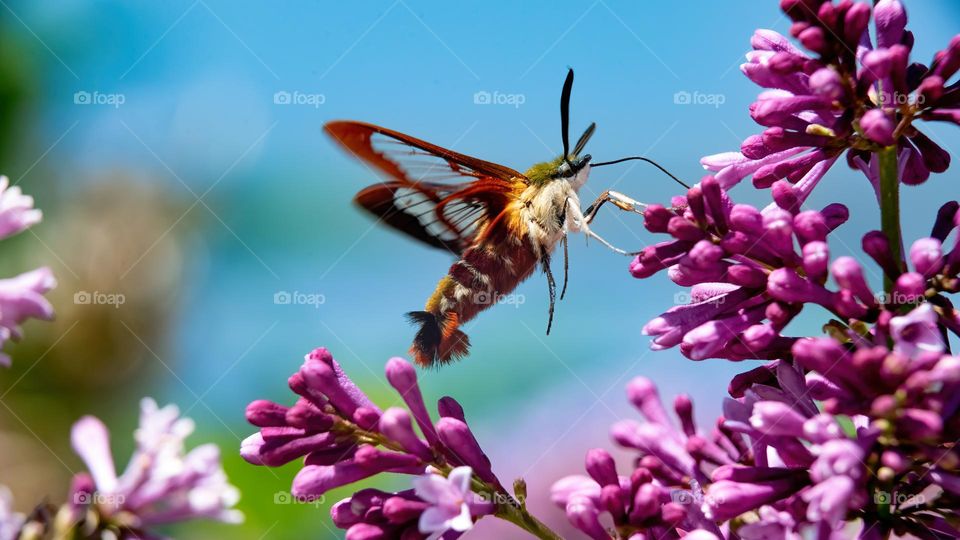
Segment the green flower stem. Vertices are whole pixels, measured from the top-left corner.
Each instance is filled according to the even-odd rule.
[[[900,181],[896,145],[884,148],[878,152],[879,164],[879,181],[881,216],[881,230],[887,237],[890,243],[890,247],[894,260],[898,266],[902,266],[902,248],[899,191]],[[894,282],[887,276],[885,282],[885,289],[888,294],[892,293]]]
[[[507,503],[498,505],[496,513],[496,517],[512,523],[518,527],[530,533],[536,537],[543,540],[563,540],[560,536],[554,532],[536,518],[521,507]]]

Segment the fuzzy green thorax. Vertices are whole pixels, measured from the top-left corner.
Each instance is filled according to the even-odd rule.
[[[554,179],[555,174],[563,162],[562,156],[551,161],[538,163],[532,166],[525,174],[529,181],[530,185],[535,185],[540,186],[545,185]]]

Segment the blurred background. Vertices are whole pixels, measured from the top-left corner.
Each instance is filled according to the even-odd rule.
[[[383,405],[393,403],[381,370],[387,357],[405,354],[413,333],[401,314],[420,307],[450,263],[450,257],[376,226],[349,203],[354,192],[378,179],[331,144],[320,131],[324,121],[343,118],[371,121],[465,153],[521,169],[560,153],[558,99],[567,66],[576,68],[571,127],[576,136],[592,120],[599,127],[587,150],[599,161],[642,153],[693,183],[702,175],[700,156],[733,149],[756,128],[746,110],[758,91],[737,70],[755,27],[788,30],[775,2],[548,2],[380,0],[360,3],[194,0],[161,2],[0,0],[0,171],[33,195],[45,214],[44,223],[4,243],[0,268],[6,276],[43,264],[53,267],[60,286],[49,295],[58,315],[53,323],[29,322],[24,342],[8,347],[14,366],[0,373],[0,483],[10,485],[23,512],[42,499],[62,501],[71,475],[83,468],[69,447],[69,427],[81,414],[96,414],[110,426],[119,467],[126,465],[141,396],[176,404],[198,424],[190,443],[218,442],[228,475],[242,491],[243,526],[196,523],[167,531],[176,538],[337,538],[326,509],[352,490],[331,493],[322,505],[290,504],[285,496],[297,465],[274,470],[247,465],[236,455],[240,440],[253,431],[243,420],[244,405],[258,397],[293,402],[285,381],[312,348],[327,345],[352,377]],[[611,446],[606,431],[613,420],[637,414],[625,403],[624,384],[637,374],[655,379],[667,401],[681,391],[693,396],[704,425],[716,418],[729,376],[753,366],[683,360],[676,350],[650,354],[643,323],[673,305],[680,290],[662,275],[642,282],[629,277],[627,258],[572,237],[570,288],[546,337],[547,286],[539,273],[519,288],[516,305],[499,305],[468,325],[473,354],[453,366],[421,374],[428,401],[449,394],[459,399],[502,478],[526,477],[537,514],[563,531],[563,513],[544,503],[551,482],[581,469],[585,449]],[[867,181],[838,164],[810,201],[812,208],[841,200],[855,216],[834,238],[834,253],[859,256],[859,236],[880,223]],[[960,6],[952,0],[906,2],[917,39],[914,58],[926,62],[960,29]],[[595,171],[583,199],[612,186],[645,202],[666,202],[678,187],[650,167],[630,163]],[[928,202],[957,192],[956,169],[905,192],[906,239],[927,233],[936,208]],[[653,240],[636,217],[606,210],[594,228],[622,247],[636,251]],[[948,150],[960,149],[958,133],[935,125],[927,131]],[[766,205],[770,196],[745,184],[735,191],[736,200]],[[474,537],[514,537],[517,533],[483,521]],[[794,325],[794,332],[817,333],[822,314],[809,313]],[[379,479],[380,488],[404,488],[404,479]]]

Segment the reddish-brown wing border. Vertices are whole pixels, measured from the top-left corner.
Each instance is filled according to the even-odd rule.
[[[464,176],[472,176],[478,178],[484,176],[506,181],[525,178],[522,174],[508,167],[482,160],[453,151],[405,134],[369,123],[352,121],[331,121],[324,126],[325,131],[352,154],[392,177],[402,181],[415,182],[415,179],[410,179],[397,162],[372,147],[371,137],[375,132],[426,152],[449,162],[454,172],[462,172]]]
[[[492,221],[503,211],[518,182],[526,183],[526,177],[511,168],[464,155],[399,132],[363,122],[335,121],[325,125],[325,131],[350,153],[395,180],[371,186],[356,194],[355,202],[389,225],[429,245],[460,253],[475,241],[484,223]],[[396,153],[376,148],[372,140],[376,134],[398,143]],[[418,156],[427,156],[437,159],[433,165],[425,166],[422,162],[405,168],[405,162],[415,162]],[[422,178],[411,178],[414,167],[427,168]],[[400,205],[402,198],[413,196],[419,199],[412,205]],[[430,181],[440,175],[447,181],[441,182]]]

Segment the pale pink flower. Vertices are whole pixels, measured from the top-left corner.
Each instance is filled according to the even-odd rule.
[[[427,540],[436,540],[449,530],[460,532],[468,531],[473,525],[469,503],[474,496],[470,488],[472,469],[468,466],[461,466],[452,470],[447,477],[429,473],[414,479],[412,483],[417,496],[430,505],[420,516],[418,526],[421,533],[430,534]]]

